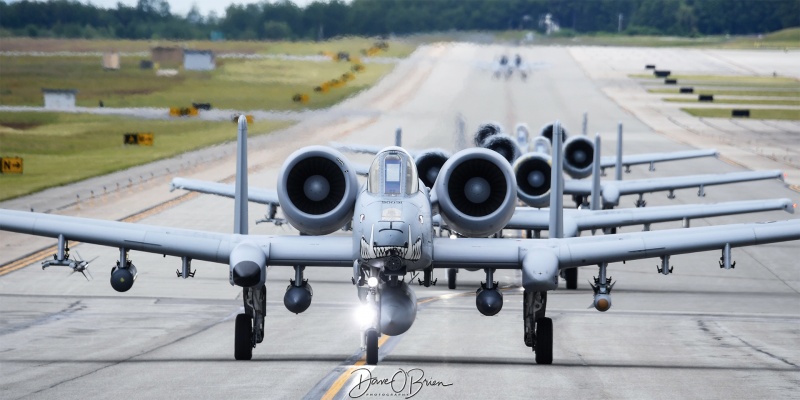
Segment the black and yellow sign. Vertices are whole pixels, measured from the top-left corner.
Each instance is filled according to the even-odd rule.
[[[23,173],[23,159],[20,157],[4,157],[0,159],[0,172],[4,174],[15,173],[19,174]]]
[[[189,116],[198,116],[198,109],[194,107],[171,107],[169,112],[170,116],[176,117]]]
[[[295,102],[306,104],[309,100],[309,96],[306,94],[295,94],[292,99]]]
[[[124,134],[124,145],[136,145],[151,146],[153,145],[154,135],[148,132],[149,133],[128,133]]]

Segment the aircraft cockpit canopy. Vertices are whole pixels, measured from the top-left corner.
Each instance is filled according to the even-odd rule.
[[[406,151],[398,147],[388,148],[377,154],[369,170],[369,178],[367,188],[368,192],[378,195],[395,196],[406,196],[411,195],[419,191],[419,186],[418,175],[414,161]]]

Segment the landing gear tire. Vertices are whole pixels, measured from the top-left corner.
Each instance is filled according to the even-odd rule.
[[[235,329],[235,360],[252,360],[252,355],[253,346],[252,337],[253,339],[252,330],[252,318],[246,314],[240,314],[236,316]]]
[[[566,282],[566,288],[572,290],[577,289],[578,283],[578,268],[570,268],[564,270],[564,278]]]
[[[536,338],[534,352],[535,350],[535,360],[537,364],[542,364],[547,365],[552,364],[553,324],[550,318],[544,317],[546,318],[541,318],[536,321]]]
[[[371,329],[366,332],[366,365],[377,365],[378,361],[378,333],[375,329]]]
[[[447,270],[448,288],[451,289],[456,289],[457,285],[457,271],[455,268],[451,268]]]

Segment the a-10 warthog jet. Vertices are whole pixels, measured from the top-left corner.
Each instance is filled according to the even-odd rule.
[[[0,230],[58,238],[58,253],[47,265],[79,265],[68,257],[65,247],[67,239],[119,248],[119,262],[111,271],[111,285],[118,291],[130,290],[138,273],[128,253],[132,250],[181,257],[184,278],[190,274],[190,260],[197,259],[229,265],[230,284],[242,287],[245,312],[236,317],[234,354],[236,359],[251,359],[253,348],[264,339],[267,266],[288,266],[296,269],[284,301],[288,309],[300,313],[310,305],[313,296],[302,266],[346,267],[370,316],[362,334],[367,364],[378,363],[378,338],[381,334],[398,335],[408,330],[415,320],[417,307],[415,295],[404,279],[407,274],[421,271],[429,281],[431,268],[479,268],[485,271],[486,281],[476,295],[476,307],[483,315],[496,315],[504,302],[493,273],[498,269],[520,270],[524,295],[524,343],[534,349],[537,363],[552,364],[553,323],[546,315],[547,293],[557,288],[560,269],[600,265],[594,298],[595,308],[605,310],[611,306],[611,283],[606,277],[606,267],[609,262],[661,257],[663,274],[670,274],[669,259],[670,255],[712,250],[722,250],[724,267],[731,267],[731,248],[800,239],[800,221],[730,225],[587,237],[562,238],[561,174],[555,174],[550,228],[552,239],[493,239],[485,237],[503,228],[514,214],[516,183],[510,164],[496,153],[486,149],[468,149],[455,154],[444,164],[433,188],[422,186],[412,157],[400,147],[389,147],[378,153],[370,166],[367,182],[361,186],[344,155],[329,147],[313,146],[298,150],[285,161],[279,175],[278,196],[288,222],[307,236],[248,235],[246,160],[246,120],[239,118],[234,234],[5,210],[0,210]],[[456,239],[435,237],[431,218],[437,210],[447,224],[465,237]],[[348,224],[352,225],[351,236],[326,236]],[[553,158],[558,162],[561,158],[557,149]]]

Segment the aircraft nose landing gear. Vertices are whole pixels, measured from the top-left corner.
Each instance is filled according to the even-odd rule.
[[[525,290],[523,296],[524,341],[527,347],[531,347],[535,354],[535,359],[537,364],[552,364],[553,327],[552,320],[544,316],[546,310],[547,292],[536,292]]]
[[[262,343],[264,336],[266,310],[266,286],[263,285],[259,288],[243,288],[243,299],[245,312],[237,315],[235,325],[235,339],[234,354],[236,360],[248,360],[252,359],[252,351],[258,343]]]

